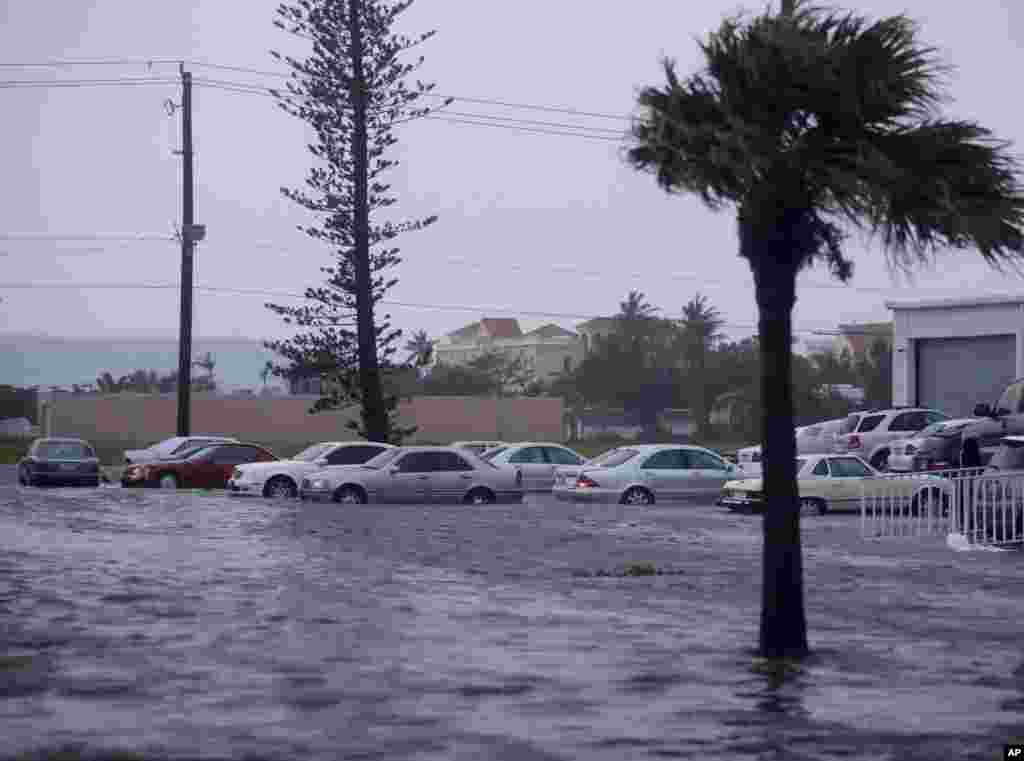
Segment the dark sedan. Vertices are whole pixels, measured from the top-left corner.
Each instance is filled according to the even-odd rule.
[[[18,462],[18,480],[23,485],[40,485],[83,486],[98,487],[101,478],[100,463],[92,446],[84,440],[71,438],[40,438],[33,442],[26,456]]]
[[[121,484],[126,487],[157,487],[169,489],[188,488],[225,489],[234,467],[244,464],[275,461],[279,459],[267,449],[254,444],[238,443],[221,443],[197,448],[185,453],[179,458],[158,461],[127,467],[122,475]]]

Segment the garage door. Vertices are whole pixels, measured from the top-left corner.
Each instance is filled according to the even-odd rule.
[[[970,416],[975,405],[980,402],[993,404],[1003,389],[1015,376],[1015,336],[1008,335],[965,338],[925,339],[916,341],[917,359],[917,404],[943,411],[955,417]]]

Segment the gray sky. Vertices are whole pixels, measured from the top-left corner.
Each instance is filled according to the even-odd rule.
[[[631,287],[672,316],[699,290],[737,327],[756,322],[751,274],[737,254],[733,216],[709,212],[693,197],[669,197],[622,163],[619,143],[422,120],[400,128],[402,168],[391,177],[407,215],[440,214],[437,226],[399,240],[405,259],[389,301],[446,306],[481,306],[481,311],[390,307],[397,326],[439,335],[484,316],[519,316],[526,329],[551,320],[569,327],[580,320],[531,316],[526,313],[611,314]],[[673,55],[684,73],[700,65],[695,37],[705,35],[727,13],[762,3],[641,1],[625,13],[622,4],[540,0],[511,3],[419,0],[404,20],[408,32],[437,28],[422,75],[437,82],[439,93],[628,115],[640,85],[660,83],[659,56]],[[162,102],[179,96],[177,85],[100,88],[0,89],[5,137],[0,146],[3,177],[0,234],[171,234],[180,214],[179,117],[168,118]],[[197,285],[295,292],[315,283],[328,254],[294,230],[307,217],[278,194],[281,184],[300,184],[309,163],[301,124],[277,110],[268,97],[196,88],[194,125],[197,160],[197,221],[208,225],[208,240],[198,250]],[[180,58],[272,70],[271,48],[295,49],[296,41],[272,26],[274,1],[159,0],[7,0],[0,7],[0,61],[112,58]],[[857,0],[856,11],[872,16],[906,12],[921,23],[924,38],[956,66],[949,114],[980,121],[1020,150],[1024,137],[1019,105],[997,76],[1012,76],[1024,36],[1024,6],[1017,0],[976,0],[968,6],[924,0]],[[852,289],[814,288],[829,281],[824,270],[805,274],[794,321],[798,329],[829,329],[841,321],[889,319],[885,299],[1021,292],[1019,278],[993,274],[973,252],[950,253],[917,275],[916,287],[889,276],[880,247],[854,238],[849,244],[857,265]],[[178,318],[176,290],[0,290],[0,331],[77,336],[174,336]],[[174,243],[61,243],[0,240],[1,283],[177,283],[181,256]],[[195,334],[262,338],[286,334],[258,295],[198,294]],[[176,65],[0,70],[0,79],[177,76]],[[619,129],[628,122],[456,102],[451,111]],[[270,77],[192,67],[195,76],[270,85]]]

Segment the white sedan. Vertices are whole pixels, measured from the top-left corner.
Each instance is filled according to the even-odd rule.
[[[373,442],[351,442],[329,442],[312,445],[290,459],[241,465],[235,468],[227,485],[230,494],[282,498],[294,498],[298,496],[301,480],[310,474],[332,466],[360,465],[393,446],[389,444]]]
[[[587,459],[565,446],[541,442],[532,442],[499,446],[486,451],[481,457],[498,467],[514,469],[522,474],[523,490],[529,492],[546,492],[551,490],[555,482],[555,473],[562,466],[582,466]]]

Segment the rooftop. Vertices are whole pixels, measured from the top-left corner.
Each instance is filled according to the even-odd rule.
[[[1000,295],[979,296],[967,298],[952,298],[926,299],[911,301],[885,301],[885,307],[893,311],[924,309],[949,308],[968,308],[982,306],[1007,305],[1024,305],[1024,294],[1010,295],[1012,294]]]

